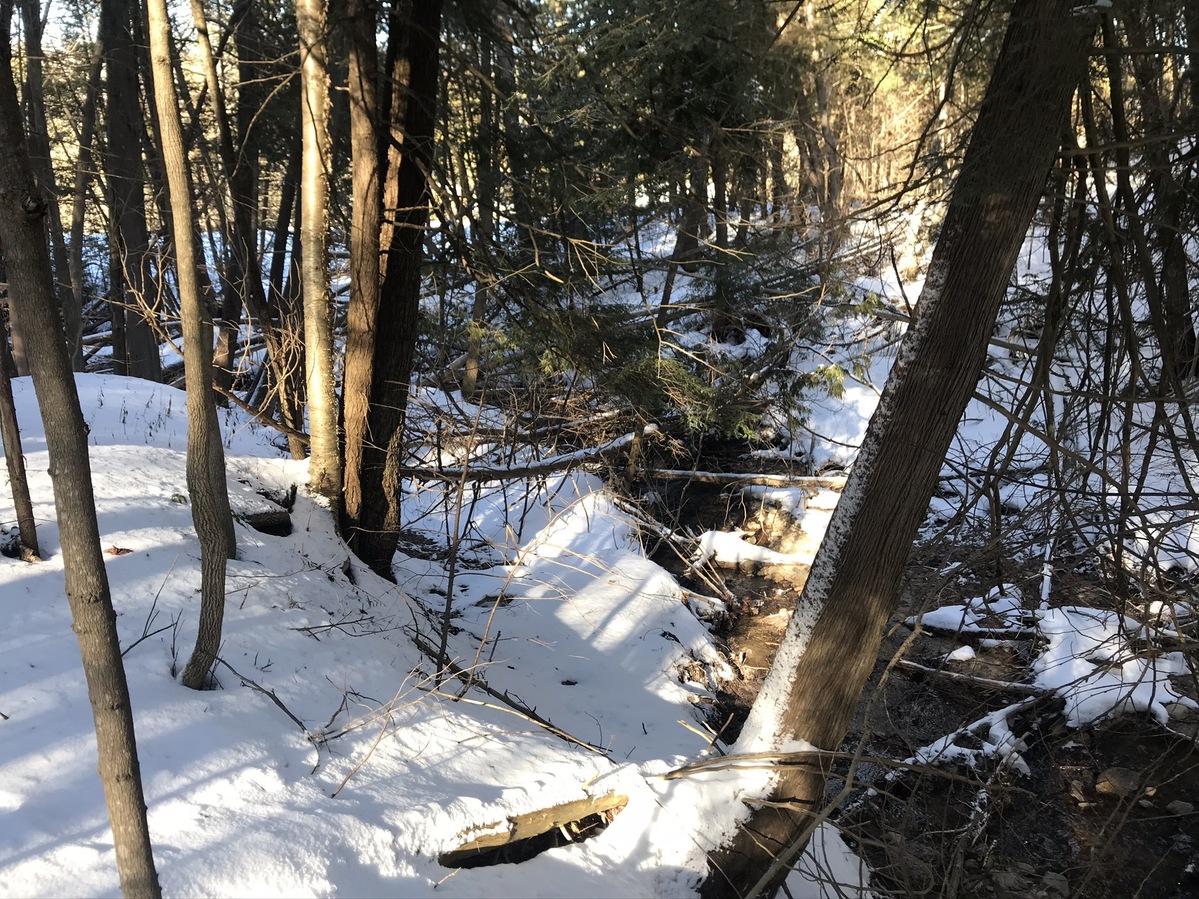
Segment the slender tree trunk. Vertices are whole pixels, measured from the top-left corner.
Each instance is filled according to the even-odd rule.
[[[1197,341],[1191,308],[1186,245],[1187,227],[1182,218],[1187,186],[1177,177],[1166,136],[1176,125],[1167,121],[1164,107],[1168,102],[1162,60],[1148,54],[1133,54],[1130,61],[1145,134],[1151,140],[1141,156],[1147,193],[1147,211],[1144,215],[1129,174],[1133,161],[1127,148],[1116,150],[1120,187],[1130,205],[1126,213],[1136,218],[1130,224],[1147,288],[1146,296],[1163,354],[1163,384],[1169,389],[1182,386],[1195,376]],[[1151,10],[1136,11],[1121,17],[1132,46],[1149,47],[1155,23]],[[1113,114],[1113,125],[1117,142],[1127,144],[1131,137],[1123,114]],[[1106,60],[1112,84],[1122,76],[1119,56],[1109,55]],[[1105,44],[1111,52],[1120,49],[1111,23],[1104,26]],[[1150,250],[1150,237],[1160,254],[1160,264]],[[1113,95],[1113,102],[1124,95],[1120,86]],[[1199,78],[1199,73],[1191,72],[1191,78]]]
[[[353,544],[363,517],[364,491],[362,476],[363,455],[370,440],[368,425],[371,386],[374,379],[373,345],[380,300],[380,236],[382,196],[378,96],[379,66],[377,43],[378,9],[374,0],[349,0],[349,78],[352,192],[354,200],[351,211],[350,264],[350,298],[347,316],[347,339],[343,366],[342,415],[344,445],[342,533]]]
[[[814,77],[815,99],[820,132],[820,153],[817,158],[819,166],[818,178],[819,184],[818,192],[821,212],[821,237],[825,259],[830,261],[839,248],[844,236],[846,226],[842,201],[843,173],[844,166],[837,131],[833,128],[831,107],[827,83],[824,73],[817,70]]]
[[[686,271],[693,271],[695,261],[701,251],[701,244],[706,233],[707,205],[707,191],[709,180],[709,167],[708,152],[710,145],[710,136],[706,135],[697,154],[692,158],[688,192],[684,204],[684,208],[677,231],[676,241],[671,260],[673,265],[682,265]]]
[[[768,750],[799,739],[821,750],[838,750],[876,656],[884,626],[895,609],[904,566],[945,455],[985,360],[987,343],[1017,255],[1045,184],[1075,87],[1085,74],[1093,17],[1073,11],[1074,0],[1017,0],[934,253],[915,320],[905,340],[779,651],[745,727],[737,750]],[[807,843],[807,825],[824,804],[825,767],[816,763],[781,770],[768,804],[757,808],[729,845],[712,854],[702,896],[772,896]]]
[[[483,77],[479,80],[479,111],[477,160],[475,177],[478,212],[472,242],[475,258],[486,260],[483,265],[472,264],[475,283],[467,337],[467,348],[461,383],[461,394],[465,400],[474,401],[478,390],[483,345],[482,338],[488,298],[497,281],[496,264],[495,229],[497,196],[500,177],[496,162],[499,148],[498,140],[501,130],[497,125],[493,93],[495,80],[492,30],[495,24],[497,10],[494,2],[489,2],[485,8],[486,25],[479,32],[480,49],[479,68]]]
[[[195,275],[199,261],[192,222],[190,174],[184,149],[170,56],[170,29],[165,0],[148,0],[147,13],[156,106],[173,226],[184,345],[188,419],[187,478],[195,527],[201,548],[202,564],[201,606],[196,647],[182,674],[183,684],[194,689],[202,688],[218,652],[223,624],[226,559],[235,556],[236,544],[227,491],[224,456],[212,388],[212,325]]]
[[[300,44],[303,152],[301,200],[302,210],[302,269],[309,434],[309,468],[311,489],[328,499],[336,513],[340,505],[341,479],[337,408],[333,368],[332,300],[328,274],[330,173],[332,145],[330,131],[330,82],[328,68],[327,0],[296,0],[296,15]]]
[[[280,187],[280,197],[272,239],[271,261],[268,273],[269,301],[275,309],[283,306],[287,264],[290,255],[292,236],[292,225],[302,166],[302,144],[299,133],[292,142],[287,164]],[[299,236],[295,235],[297,246]]]
[[[95,165],[93,147],[96,130],[97,109],[104,59],[102,36],[98,36],[90,68],[82,112],[74,181],[68,264],[74,305],[81,313],[86,302],[83,259],[87,193]],[[75,345],[72,363],[76,371],[83,371],[84,365],[81,338]]]
[[[0,437],[5,457],[18,525],[20,539],[27,557],[36,558],[40,556],[31,496],[29,489],[11,380],[11,375],[14,370],[7,339],[0,328]]]
[[[225,95],[219,76],[209,34],[208,22],[203,0],[191,0],[191,9],[207,90],[217,128],[218,146],[230,207],[234,208],[235,224],[228,228],[228,216],[220,208],[221,237],[229,263],[222,286],[221,326],[218,333],[213,365],[215,383],[226,392],[232,388],[234,363],[248,272],[244,250],[245,236],[239,232],[236,207],[253,199],[238,196],[234,188],[234,172],[239,164],[227,112]],[[270,327],[270,322],[260,323],[264,329]]]
[[[109,249],[109,296],[114,324],[113,362],[116,372],[156,381],[162,378],[157,338],[147,319],[155,317],[159,298],[149,266],[148,253],[149,240],[145,204],[145,185],[141,159],[142,133],[137,49],[134,37],[133,9],[130,0],[102,0],[100,16],[101,43],[105,47],[107,102],[107,148],[106,171],[110,208]]]
[[[67,281],[69,277],[67,255],[56,181],[50,153],[50,145],[44,98],[43,63],[41,6],[38,0],[21,0],[21,11],[24,33],[23,38],[26,62],[25,101],[31,161],[41,186],[50,199],[46,223],[55,277],[55,287],[61,303],[69,348],[73,356],[80,352],[81,326],[81,308],[75,305]]]
[[[539,255],[538,241],[538,220],[530,194],[533,182],[532,164],[528,157],[524,124],[521,120],[518,81],[518,57],[516,45],[521,36],[517,31],[520,26],[520,16],[510,16],[502,38],[495,46],[495,60],[494,81],[500,111],[499,120],[502,131],[501,141],[508,164],[508,180],[512,195],[512,213],[516,246],[509,251],[510,268],[521,270]]]
[[[255,223],[254,166],[246,139],[247,126],[235,141],[210,41],[203,0],[192,0],[192,14],[197,26],[198,40],[217,127],[218,141],[232,214],[232,227],[227,239],[230,250],[228,281],[234,288],[233,296],[226,296],[222,311],[222,328],[216,351],[218,374],[223,387],[232,383],[231,364],[243,306],[257,322],[268,348],[268,360],[279,397],[281,420],[294,432],[303,432],[301,401],[294,389],[293,365],[301,364],[293,348],[300,343],[299,333],[290,327],[294,320],[281,312],[276,323],[267,301],[257,249]],[[250,29],[252,11],[239,4],[237,30]],[[303,458],[306,451],[304,442],[289,434],[289,446],[295,458]],[[246,85],[247,98],[254,95],[252,86]],[[251,74],[252,66],[246,65],[246,74]],[[243,41],[238,48],[246,49]]]
[[[152,854],[129,695],[97,525],[85,425],[64,340],[61,312],[55,297],[45,234],[46,200],[35,184],[24,136],[12,68],[10,33],[13,0],[0,1],[0,232],[12,298],[23,314],[34,386],[41,411],[50,461],[67,593],[93,711],[101,780],[109,813],[122,891],[126,897],[157,897],[161,895]]]

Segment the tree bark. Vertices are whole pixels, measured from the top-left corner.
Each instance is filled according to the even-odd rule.
[[[40,187],[49,198],[48,211],[45,222],[51,249],[56,291],[63,310],[64,325],[71,354],[81,360],[81,308],[74,305],[68,282],[69,270],[57,186],[50,151],[50,143],[44,96],[41,3],[37,0],[20,0],[26,63],[25,102],[27,117],[27,133],[31,159]]]
[[[475,174],[477,218],[472,229],[471,242],[475,260],[485,259],[483,266],[472,261],[471,270],[476,282],[473,294],[467,337],[467,347],[461,383],[461,396],[468,401],[476,401],[479,388],[487,301],[497,284],[495,234],[497,198],[501,177],[497,159],[500,155],[499,139],[501,134],[493,100],[496,81],[494,61],[494,35],[497,12],[495,1],[491,0],[481,9],[480,14],[485,23],[478,31],[479,53],[478,65],[481,76],[477,81],[479,93],[478,127]]]
[[[383,174],[380,156],[378,95],[379,65],[376,32],[378,25],[378,9],[374,0],[349,0],[349,76],[352,192],[350,255],[350,298],[347,316],[347,338],[343,365],[342,416],[345,445],[344,450],[342,532],[349,540],[357,532],[363,513],[362,461],[370,437],[367,430],[373,369],[373,342],[380,298],[380,269],[381,179]]]
[[[327,0],[296,0],[296,16],[300,42],[302,114],[301,239],[303,250],[301,265],[310,443],[309,473],[311,490],[326,498],[336,513],[340,503],[341,483],[340,452],[333,364],[332,300],[328,273],[330,172],[332,145],[330,129],[330,81],[328,69],[328,20]]]
[[[248,236],[251,256],[256,264],[252,234],[244,235],[238,225],[247,223],[250,216],[238,214],[238,206],[252,204],[254,198],[238,194],[235,182],[235,173],[243,163],[235,148],[228,115],[225,95],[219,76],[208,27],[208,20],[203,0],[191,0],[191,10],[208,94],[217,129],[218,145],[230,206],[234,211],[234,225],[228,227],[228,216],[220,209],[221,238],[227,251],[228,264],[222,284],[221,322],[214,354],[214,378],[219,390],[226,392],[232,389],[234,362],[250,264],[244,249]],[[270,322],[261,322],[261,328],[270,328]]]
[[[8,346],[7,338],[0,328],[0,438],[5,456],[18,525],[20,539],[25,551],[35,557],[40,556],[31,496],[29,489],[11,381],[11,375],[14,370]]]
[[[129,695],[97,525],[85,425],[64,340],[61,310],[56,300],[45,234],[46,201],[36,186],[30,164],[12,70],[11,35],[12,0],[0,2],[0,241],[4,247],[11,300],[21,311],[30,352],[29,359],[49,453],[67,594],[93,710],[101,779],[109,815],[122,891],[126,897],[161,895],[152,854]]]
[[[388,111],[387,171],[385,206],[387,213],[378,236],[381,252],[379,299],[372,332],[361,330],[371,311],[364,306],[351,316],[351,339],[360,341],[359,346],[347,347],[347,389],[348,393],[350,352],[365,354],[369,345],[371,371],[365,423],[350,422],[351,398],[346,398],[347,480],[355,479],[357,515],[351,514],[350,492],[347,488],[346,536],[352,548],[378,573],[391,579],[391,562],[398,538],[402,455],[402,433],[417,332],[424,234],[429,212],[428,173],[431,167],[438,87],[438,68],[442,3],[438,0],[417,3],[403,0],[392,10],[388,59],[392,90]],[[350,473],[350,458],[359,458],[357,471]],[[362,440],[359,447],[350,447],[351,438]],[[370,54],[361,52],[359,60],[366,61]],[[358,77],[363,80],[368,74],[364,69]]]
[[[105,51],[107,97],[106,102],[107,146],[106,169],[109,209],[109,295],[113,324],[113,363],[115,372],[157,381],[162,379],[157,338],[147,319],[155,316],[158,300],[148,261],[149,240],[145,204],[145,185],[141,157],[142,135],[137,49],[133,34],[133,7],[130,0],[102,0],[100,15],[101,43]]]
[[[354,218],[350,260],[351,294],[343,396],[345,450],[343,531],[353,549],[377,572],[391,579],[391,561],[399,534],[399,495],[404,416],[416,339],[424,233],[428,217],[428,171],[432,163],[441,29],[441,2],[401,2],[393,8],[388,26],[388,69],[392,90],[382,99],[376,90],[378,63],[374,32],[377,7],[369,0],[355,0],[351,6],[350,102],[354,157]],[[369,158],[371,147],[377,149],[373,163]]]
[[[104,61],[102,35],[98,35],[93,55],[82,110],[72,200],[72,210],[68,259],[68,266],[74,305],[81,313],[86,302],[83,257],[85,233],[86,204],[89,184],[95,168],[93,148],[96,130],[97,109]],[[76,371],[84,370],[84,360],[81,339],[71,361]]]
[[[1133,162],[1128,148],[1116,150],[1120,189],[1125,195],[1130,224],[1146,284],[1146,296],[1162,350],[1163,383],[1167,390],[1179,389],[1195,376],[1197,340],[1191,309],[1186,242],[1187,230],[1183,214],[1188,186],[1178,177],[1167,136],[1177,123],[1167,121],[1168,91],[1163,59],[1147,54],[1130,54],[1130,64],[1145,135],[1150,141],[1139,160],[1146,189],[1144,203],[1139,199],[1129,175]],[[1121,17],[1131,45],[1137,47],[1148,47],[1158,24],[1150,9],[1141,8]],[[1127,143],[1130,137],[1123,112],[1113,115],[1113,129],[1118,143]],[[1105,46],[1112,51],[1120,49],[1110,17],[1104,25]],[[1123,76],[1118,55],[1108,55],[1109,84]],[[1123,96],[1122,84],[1113,90],[1113,103]],[[1150,250],[1150,237],[1160,256],[1160,263]]]
[[[155,100],[172,218],[183,331],[188,421],[187,477],[194,522],[201,549],[202,571],[201,602],[196,647],[182,674],[183,685],[196,689],[202,688],[215,661],[223,624],[226,559],[235,556],[236,545],[225,475],[225,463],[212,386],[212,322],[202,298],[197,277],[198,258],[192,221],[190,172],[185,154],[170,57],[170,27],[165,0],[148,0],[147,11]]]
[[[225,295],[222,311],[222,325],[216,352],[216,373],[224,389],[232,384],[232,359],[243,306],[258,324],[267,345],[267,358],[279,400],[280,418],[293,433],[303,432],[301,399],[295,386],[299,379],[293,376],[293,367],[302,363],[296,350],[300,342],[293,317],[280,304],[276,321],[266,297],[256,243],[254,180],[255,166],[247,143],[248,115],[243,107],[255,93],[247,84],[239,95],[239,133],[235,139],[208,34],[207,18],[202,0],[192,0],[191,5],[217,129],[220,156],[225,175],[233,224],[226,239],[230,249],[227,281],[233,287],[232,295]],[[243,0],[235,7],[233,27],[237,28],[239,53],[248,49],[249,40],[240,36],[252,26],[252,10],[247,8],[249,0]],[[303,458],[306,452],[305,442],[288,433],[289,448],[295,458]],[[253,74],[253,65],[239,63],[239,73]]]
[[[738,751],[766,750],[800,739],[823,750],[838,750],[874,661],[886,621],[896,608],[905,562],[928,504],[941,465],[985,360],[987,345],[1016,257],[1043,189],[1075,87],[1084,75],[1094,20],[1073,10],[1074,0],[1017,0],[919,300],[919,316],[907,335],[779,651],[743,731]],[[807,825],[824,804],[825,772],[819,768],[788,767],[778,777],[768,804],[757,808],[729,845],[713,852],[701,896],[768,896],[774,893],[807,843]]]

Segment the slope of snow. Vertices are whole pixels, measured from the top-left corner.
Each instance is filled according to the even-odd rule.
[[[398,555],[394,586],[348,557],[326,509],[305,496],[306,465],[279,458],[270,433],[223,412],[232,503],[244,511],[299,484],[290,537],[271,537],[238,523],[238,557],[229,563],[226,620],[216,690],[189,692],[175,679],[195,639],[200,565],[184,477],[186,422],[181,391],[116,377],[80,375],[78,381],[89,429],[102,545],[127,552],[105,555],[128,672],[155,855],[164,891],[169,896],[689,896],[704,870],[704,851],[731,826],[733,812],[764,786],[761,773],[719,772],[669,782],[658,776],[705,751],[698,708],[725,664],[670,576],[643,556],[630,523],[585,476],[573,476],[522,502],[528,524],[523,537],[503,545],[498,564],[456,571],[449,657],[489,687],[491,694],[450,677],[437,689],[435,663],[415,645],[437,646],[448,571],[440,562]],[[17,401],[45,563],[32,565],[0,557],[0,614],[9,623],[0,644],[0,896],[106,896],[118,894],[114,855],[96,764],[91,716],[66,601],[45,446],[30,383],[17,380]],[[516,864],[455,871],[440,866],[436,856],[512,815],[611,791],[628,795],[628,806],[599,837]],[[792,885],[795,896],[819,897],[821,872],[849,879],[857,865],[832,829],[822,832]],[[473,507],[478,533],[511,534],[500,490]],[[495,698],[506,695],[578,742],[554,734]],[[10,494],[2,490],[0,524],[14,521]]]

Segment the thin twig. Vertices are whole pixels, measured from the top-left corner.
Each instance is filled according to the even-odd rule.
[[[897,664],[902,669],[944,678],[950,680],[974,685],[991,690],[1027,696],[1041,696],[1051,694],[1053,690],[1034,685],[1000,680],[939,668],[932,668],[902,658]]]
[[[373,742],[370,748],[345,776],[339,785],[331,794],[331,798],[336,798],[349,781],[371,757],[386,734],[390,723],[390,719],[384,721],[377,736]]]
[[[301,720],[284,705],[273,690],[268,690],[257,683],[241,674],[224,660],[218,657],[214,661],[224,666],[240,680],[242,684],[266,696],[295,723],[310,741],[315,742],[314,737]]]
[[[926,763],[898,760],[875,756],[860,756],[856,753],[813,749],[793,752],[763,752],[739,754],[695,761],[659,775],[662,780],[672,780],[709,772],[728,770],[770,770],[780,767],[806,765],[827,767],[826,763],[836,760],[854,759],[900,770],[933,773],[944,778],[976,786],[986,786],[984,782],[948,771]],[[1030,791],[1011,786],[1003,786],[1005,790],[1033,795]]]

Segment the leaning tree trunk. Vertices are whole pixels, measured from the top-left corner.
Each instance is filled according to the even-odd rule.
[[[302,257],[301,265],[310,443],[309,473],[311,489],[328,500],[336,513],[340,505],[341,482],[340,451],[333,366],[334,347],[332,321],[332,301],[328,276],[330,171],[332,167],[327,32],[327,0],[296,0],[296,15],[300,46],[302,123],[301,230]]]
[[[151,848],[128,688],[122,662],[116,621],[99,538],[87,445],[87,432],[66,347],[60,308],[56,301],[44,227],[47,203],[35,183],[25,142],[12,67],[10,34],[13,0],[1,0],[0,13],[0,241],[3,245],[12,302],[21,311],[34,386],[41,411],[50,461],[67,594],[93,712],[101,779],[111,824],[121,888],[125,896],[159,897],[160,891]]]
[[[220,642],[224,614],[225,563],[237,550],[228,497],[223,448],[216,413],[212,383],[212,323],[202,298],[197,277],[198,257],[192,219],[190,173],[185,155],[170,58],[170,27],[165,0],[148,0],[147,11],[156,106],[171,210],[183,332],[188,422],[187,481],[192,504],[193,520],[201,548],[202,570],[201,603],[196,647],[181,677],[185,686],[201,689],[216,658]]]
[[[987,344],[1020,247],[1044,187],[1075,88],[1085,74],[1092,18],[1073,10],[1075,0],[1017,0],[920,296],[918,317],[906,337],[792,619],[742,735],[738,750],[769,750],[800,739],[820,750],[838,750],[873,664],[885,624],[895,610],[905,563],[946,453],[985,360]],[[825,780],[823,765],[783,768],[768,799],[739,830],[731,844],[712,853],[702,896],[772,896],[806,845],[808,825],[823,804]]]

